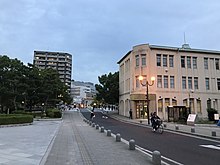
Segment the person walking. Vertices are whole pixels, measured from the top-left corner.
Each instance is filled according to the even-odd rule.
[[[130,109],[129,114],[129,118],[132,119],[132,109]]]

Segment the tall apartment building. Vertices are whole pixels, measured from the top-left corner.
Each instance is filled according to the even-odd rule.
[[[62,82],[64,82],[70,89],[71,83],[72,64],[72,55],[68,53],[58,52],[39,51],[34,51],[34,57],[33,64],[40,69],[52,68],[53,69],[57,70],[59,74],[59,76]]]
[[[190,48],[188,44],[184,44],[181,48],[175,47],[159,46],[146,44],[134,46],[118,63],[120,68],[119,71],[119,113],[125,116],[129,116],[129,109],[132,109],[134,118],[146,118],[146,106],[146,86],[142,86],[140,83],[139,76],[142,75],[147,82],[151,83],[151,77],[155,77],[155,81],[153,85],[149,87],[148,93],[149,99],[149,109],[150,113],[156,111],[163,120],[167,120],[171,117],[175,118],[175,114],[180,115],[185,110],[192,111],[189,113],[196,114],[201,118],[207,118],[207,108],[213,108],[220,112],[220,51],[196,49]]]

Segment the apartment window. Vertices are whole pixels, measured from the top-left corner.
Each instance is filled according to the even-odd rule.
[[[198,84],[198,77],[194,77],[194,89],[199,89]]]
[[[157,54],[157,66],[161,66],[161,54]]]
[[[197,69],[197,57],[194,57],[192,58],[193,62],[193,69]]]
[[[182,89],[186,89],[186,77],[184,75],[182,78]]]
[[[208,58],[204,58],[204,69],[208,69]]]
[[[192,89],[192,77],[188,77],[188,89]]]
[[[169,55],[169,67],[174,67],[174,56],[173,55]]]
[[[220,90],[220,78],[217,78],[217,89]]]
[[[139,67],[139,55],[137,55],[135,56],[136,62],[136,67]]]
[[[146,66],[146,54],[141,54],[141,58],[142,66]]]
[[[167,67],[167,61],[168,63],[167,59],[167,55],[163,55],[163,67]]]
[[[215,59],[215,62],[216,70],[219,70],[219,59]]]
[[[158,88],[162,88],[162,75],[157,75],[157,86]]]
[[[168,88],[168,76],[164,76],[164,88]]]
[[[189,56],[187,56],[187,68],[191,68],[191,57]]]
[[[175,85],[174,76],[170,76],[170,88],[175,88]]]
[[[184,68],[185,68],[185,56],[181,56],[181,67]]]
[[[209,78],[205,78],[206,90],[210,90],[210,87]]]

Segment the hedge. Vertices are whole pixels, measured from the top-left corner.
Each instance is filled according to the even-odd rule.
[[[60,110],[56,109],[48,109],[46,112],[46,116],[50,118],[61,118],[62,116],[62,112]]]
[[[31,115],[23,115],[17,114],[19,115],[13,114],[8,114],[10,115],[2,114],[0,116],[0,125],[16,124],[31,123],[33,122],[33,116]]]

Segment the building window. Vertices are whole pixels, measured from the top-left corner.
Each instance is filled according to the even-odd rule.
[[[173,55],[169,55],[169,67],[174,67],[174,56]]]
[[[140,83],[138,77],[136,77],[136,88],[139,88],[140,87]]]
[[[168,88],[168,76],[164,76],[164,88]]]
[[[188,89],[192,89],[192,77],[188,77]]]
[[[157,66],[161,66],[161,54],[157,54]]]
[[[220,78],[217,78],[217,89],[220,90]]]
[[[163,67],[167,67],[167,55],[163,55]]]
[[[182,89],[186,89],[186,77],[184,75],[182,78]]]
[[[191,68],[191,57],[189,56],[187,56],[187,68]]]
[[[219,59],[215,59],[215,62],[216,70],[219,70]]]
[[[158,111],[161,112],[162,112],[163,108],[163,99],[159,99],[158,102]]]
[[[137,55],[135,56],[136,60],[136,67],[139,67],[139,55]]]
[[[205,78],[206,90],[210,90],[209,78]]]
[[[157,86],[158,88],[162,88],[162,76],[161,75],[157,75]]]
[[[175,85],[174,76],[170,76],[170,88],[175,88]]]
[[[208,69],[208,58],[204,58],[204,68],[207,69]]]
[[[181,67],[184,68],[185,68],[185,56],[181,56]]]
[[[196,57],[191,58],[193,59],[193,69],[197,69],[197,57]]]
[[[141,58],[142,66],[146,66],[146,54],[141,54]]]
[[[198,77],[194,77],[194,89],[199,89],[198,84]]]

